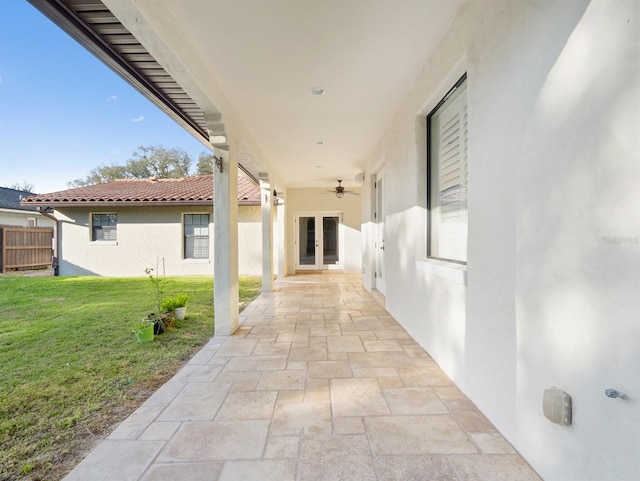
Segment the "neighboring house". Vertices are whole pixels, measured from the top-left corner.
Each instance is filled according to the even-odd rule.
[[[40,206],[52,207],[58,222],[59,241],[58,248],[59,275],[141,276],[148,267],[157,268],[167,275],[210,275],[213,271],[213,175],[172,179],[126,179],[95,185],[28,197],[23,200],[24,205],[33,208]],[[238,176],[238,212],[239,271],[245,275],[259,275],[261,271],[261,231],[259,187],[244,176]]]
[[[53,227],[55,222],[38,211],[37,206],[27,206],[20,204],[25,197],[36,195],[31,192],[13,189],[12,188],[0,187],[0,225],[30,226],[33,227]]]

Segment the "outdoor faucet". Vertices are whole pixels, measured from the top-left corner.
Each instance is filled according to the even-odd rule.
[[[605,391],[605,395],[610,398],[623,398],[625,397],[624,394],[615,389],[606,389]]]

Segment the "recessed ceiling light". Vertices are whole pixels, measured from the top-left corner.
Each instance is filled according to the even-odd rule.
[[[321,96],[325,94],[325,90],[323,88],[319,87],[315,87],[311,89],[310,93],[315,96]]]

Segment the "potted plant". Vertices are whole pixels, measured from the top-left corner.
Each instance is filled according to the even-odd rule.
[[[173,297],[168,297],[163,300],[162,305],[162,311],[168,313],[173,313],[176,320],[184,320],[186,314],[186,310],[187,296],[181,293]]]
[[[149,342],[154,340],[154,324],[144,319],[138,323],[134,326],[132,330],[136,337],[138,342],[141,343]]]
[[[154,335],[159,335],[164,333],[166,329],[172,326],[173,318],[169,314],[162,312],[158,313],[151,313],[147,315],[145,321],[152,323],[154,330]]]
[[[145,272],[149,278],[153,288],[152,295],[154,302],[154,311],[147,316],[146,320],[152,322],[154,326],[154,334],[156,335],[163,334],[168,325],[172,320],[168,314],[163,311],[163,296],[162,281],[156,269],[155,273],[153,268],[146,268]]]

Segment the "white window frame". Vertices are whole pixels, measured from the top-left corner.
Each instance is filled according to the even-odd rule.
[[[302,211],[294,213],[294,222],[295,228],[294,247],[295,251],[294,260],[296,270],[339,270],[344,268],[345,236],[345,227],[343,221],[343,211]],[[300,264],[299,235],[300,217],[317,217],[321,218],[328,217],[338,217],[338,262],[335,264],[323,264],[322,250],[325,241],[319,242],[316,252],[316,264],[310,265],[306,265]]]
[[[468,209],[467,198],[468,176],[468,163],[467,146],[468,138],[466,73],[465,73],[427,116],[427,258],[465,265],[467,261],[468,229]],[[446,145],[441,137],[442,131],[453,133]],[[445,119],[446,126],[441,131],[440,117]]]
[[[118,238],[118,218],[117,220],[118,214],[115,212],[90,212],[90,239],[91,243],[95,244],[110,245],[116,245]],[[102,216],[106,215],[107,216],[111,215],[115,216],[115,239],[97,239],[95,235],[95,228],[94,223],[95,221],[94,216],[98,215]]]
[[[188,212],[182,214],[182,260],[190,262],[205,262],[210,260],[211,254],[211,212]],[[186,220],[188,215],[205,215],[208,217],[207,228],[207,257],[187,257],[187,245]],[[196,236],[200,238],[204,236]]]

